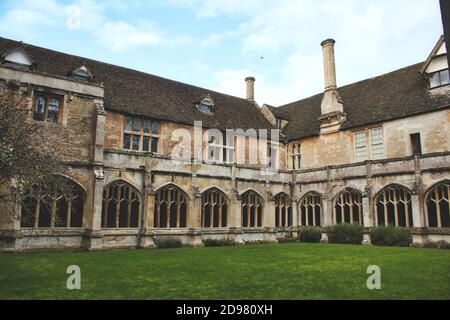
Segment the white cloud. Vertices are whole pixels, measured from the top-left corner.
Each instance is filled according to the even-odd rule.
[[[398,0],[394,1],[374,0],[363,1],[357,0],[325,0],[321,1],[305,0],[288,0],[261,2],[256,5],[250,0],[238,1],[243,5],[232,6],[233,1],[199,0],[190,2],[195,3],[198,17],[208,18],[237,13],[245,15],[245,20],[233,32],[236,41],[241,41],[241,55],[270,55],[282,62],[275,77],[269,77],[267,72],[257,67],[258,72],[265,76],[256,86],[256,96],[258,101],[276,104],[280,104],[321,92],[323,88],[322,53],[319,43],[323,40],[330,37],[337,39],[336,51],[338,86],[375,76],[425,59],[441,32],[439,3],[426,0]],[[217,87],[226,92],[235,93],[239,87],[233,88],[229,80],[217,80]],[[228,69],[217,73],[222,76],[231,75]]]
[[[136,26],[123,22],[109,22],[104,23],[98,31],[95,31],[95,36],[100,43],[114,51],[122,51],[131,49],[137,47],[149,45],[155,45],[163,43],[163,38],[155,32],[149,29],[149,27],[142,23]]]

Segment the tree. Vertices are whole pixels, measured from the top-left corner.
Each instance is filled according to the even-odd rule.
[[[65,179],[61,175],[65,169],[59,150],[60,142],[45,134],[43,123],[32,121],[32,112],[29,107],[29,95],[27,89],[18,85],[10,86],[0,89],[0,205],[8,205],[12,207],[23,202],[25,197],[36,196],[43,190],[50,193],[55,192],[67,192]],[[1,210],[1,214],[8,214],[8,210]]]

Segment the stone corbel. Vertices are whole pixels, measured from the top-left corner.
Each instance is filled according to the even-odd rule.
[[[96,180],[104,180],[105,176],[104,172],[102,167],[96,167],[95,169],[94,167],[94,172]]]
[[[106,112],[104,108],[104,104],[103,101],[104,100],[96,99],[94,101],[96,108],[97,115],[99,115],[106,116]]]
[[[362,195],[364,197],[369,197],[372,190],[373,190],[373,186],[374,185],[370,184],[366,186]]]
[[[267,195],[267,198],[269,202],[275,202],[275,199],[271,191],[266,191]]]
[[[192,188],[194,192],[194,196],[197,198],[202,198],[202,194],[200,188],[197,186],[193,186]]]
[[[232,189],[232,193],[233,193],[235,198],[237,199],[235,200],[242,200],[242,198],[240,194],[239,193],[238,189],[234,188]]]
[[[420,193],[420,189],[421,187],[420,183],[416,182],[414,182],[412,188],[412,194],[417,195]]]

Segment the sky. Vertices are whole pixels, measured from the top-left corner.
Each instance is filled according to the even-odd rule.
[[[240,97],[245,97],[245,77],[252,76],[256,77],[255,92],[257,103],[278,106],[322,92],[324,88],[321,41],[331,37],[336,40],[336,63],[338,87],[389,72],[425,60],[443,32],[438,0],[188,0],[97,0],[0,0],[0,36],[130,68]]]

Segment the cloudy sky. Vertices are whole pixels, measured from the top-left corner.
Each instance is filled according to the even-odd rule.
[[[438,0],[186,0],[121,0],[0,0],[0,36],[26,42],[60,51],[120,65],[241,97],[245,96],[244,77],[251,75],[256,77],[256,98],[258,102],[280,105],[321,92],[323,88],[322,60],[320,42],[329,37],[336,39],[337,78],[340,86],[382,74],[426,59],[442,32]]]

